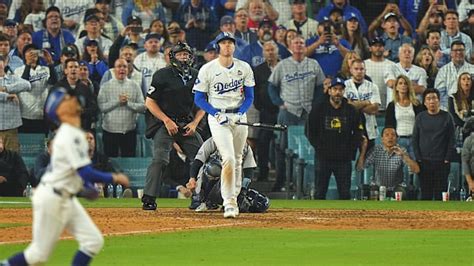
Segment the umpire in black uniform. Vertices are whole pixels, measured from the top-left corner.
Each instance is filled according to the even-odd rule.
[[[156,210],[157,206],[156,199],[159,195],[161,184],[163,171],[169,162],[169,157],[173,142],[177,142],[183,150],[188,158],[194,158],[202,143],[202,139],[196,129],[205,112],[201,110],[197,111],[195,116],[193,116],[194,103],[194,98],[192,90],[194,83],[197,77],[198,71],[191,67],[194,57],[192,50],[187,44],[180,42],[173,46],[169,54],[170,60],[170,65],[154,73],[150,89],[148,91],[145,103],[147,108],[146,117],[147,129],[146,136],[154,140],[153,160],[151,164],[148,168],[143,197],[142,196],[143,210]]]

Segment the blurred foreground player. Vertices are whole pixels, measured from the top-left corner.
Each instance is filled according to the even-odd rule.
[[[45,107],[45,113],[49,119],[60,126],[54,139],[50,166],[43,176],[32,197],[33,213],[33,240],[24,252],[19,253],[0,263],[1,266],[26,265],[36,265],[45,263],[50,255],[60,236],[65,229],[79,241],[79,249],[73,258],[72,265],[88,265],[93,257],[101,250],[104,242],[101,233],[80,203],[75,195],[80,193],[90,199],[97,199],[98,191],[93,187],[93,182],[116,183],[128,186],[128,177],[122,174],[102,172],[92,168],[90,159],[88,155],[88,145],[85,132],[81,130],[80,107],[78,100],[71,91],[67,91],[63,88],[56,88],[48,97]]]

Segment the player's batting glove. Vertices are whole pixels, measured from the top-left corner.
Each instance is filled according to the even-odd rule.
[[[229,125],[230,121],[228,117],[224,114],[222,114],[219,112],[217,113],[216,113],[214,117],[216,118],[217,122],[221,125]]]
[[[83,190],[78,194],[89,200],[96,200],[99,196],[99,192],[96,187],[92,183],[88,182],[85,182]]]

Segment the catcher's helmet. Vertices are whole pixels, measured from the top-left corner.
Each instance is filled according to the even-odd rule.
[[[219,160],[216,158],[211,158],[206,164],[204,169],[204,173],[208,178],[210,180],[216,180],[220,178],[222,168],[220,160]]]
[[[180,72],[185,73],[189,73],[189,68],[193,65],[194,61],[194,53],[190,46],[187,44],[182,42],[178,42],[177,44],[172,47],[169,53],[170,63],[173,67],[177,68]],[[176,58],[176,54],[183,51],[186,51],[189,55],[188,59],[184,61],[181,61]]]
[[[249,201],[251,205],[249,208],[249,212],[256,213],[262,213],[266,211],[269,207],[270,206],[270,202],[269,198],[264,195],[253,189],[249,189],[246,196]]]
[[[64,88],[60,87],[59,88],[53,89],[51,93],[49,94],[45,103],[44,112],[48,118],[49,119],[56,124],[59,125],[60,123],[57,113],[57,109],[60,104],[66,96],[66,95],[70,95],[70,92]]]

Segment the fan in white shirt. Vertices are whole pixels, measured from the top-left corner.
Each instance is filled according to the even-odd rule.
[[[134,65],[141,71],[146,84],[148,90],[151,84],[153,74],[160,69],[166,66],[165,58],[163,54],[159,52],[160,48],[160,44],[161,36],[156,33],[151,33],[146,36],[145,41],[144,47],[146,51],[140,54],[136,57],[134,61]]]
[[[344,97],[348,99],[349,103],[355,106],[355,108],[364,114],[366,121],[365,125],[369,141],[376,139],[378,135],[376,118],[375,116],[379,109],[381,103],[378,86],[373,83],[365,79],[364,78],[366,73],[365,68],[365,63],[359,59],[355,59],[350,67],[351,75],[352,75],[351,79],[345,82],[346,87]]]

